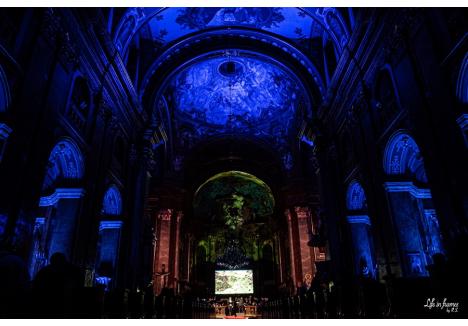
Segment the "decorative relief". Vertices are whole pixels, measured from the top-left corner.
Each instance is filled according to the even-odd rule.
[[[298,219],[305,219],[310,218],[310,213],[311,213],[309,208],[307,207],[296,207],[294,208]]]
[[[159,211],[158,215],[158,219],[164,221],[170,221],[173,213],[173,209],[163,209]]]

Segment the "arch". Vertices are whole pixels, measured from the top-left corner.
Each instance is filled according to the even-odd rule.
[[[102,213],[106,215],[121,215],[122,211],[122,200],[120,192],[116,185],[111,185],[104,194],[102,210]]]
[[[182,53],[181,49],[190,48],[192,45],[210,40],[216,37],[220,32],[216,30],[211,30],[200,34],[196,34],[187,39],[172,46],[162,53],[151,65],[143,76],[138,88],[139,98],[142,103],[151,103],[149,107],[154,107],[158,102],[176,76],[196,65],[199,65],[206,61],[219,59],[230,55],[235,59],[234,57],[239,57],[245,60],[252,60],[261,61],[270,66],[274,67],[283,73],[297,84],[304,98],[303,101],[306,108],[307,115],[312,116],[312,107],[316,98],[324,98],[325,94],[325,84],[321,75],[314,63],[310,60],[300,51],[283,41],[261,33],[248,30],[237,30],[233,28],[230,31],[230,37],[255,39],[269,46],[280,48],[285,52],[291,55],[291,61],[278,60],[261,52],[243,48],[242,46],[211,50],[193,56],[192,51],[187,59],[169,71],[165,71],[165,65],[170,63],[176,55],[182,57]],[[308,88],[305,74],[312,78],[314,87],[305,92]],[[299,74],[297,68],[304,68],[304,75]],[[295,68],[293,62],[298,65]]]
[[[116,45],[124,57],[132,40],[141,30],[145,25],[150,26],[152,25],[157,26],[163,25],[166,14],[167,17],[167,10],[185,9],[189,9],[188,18],[194,18],[197,16],[193,9],[198,8],[184,8],[161,7],[157,8],[131,8],[126,11],[117,24],[116,31],[113,37]],[[298,16],[303,18],[308,17],[313,24],[317,24],[326,33],[328,33],[337,47],[341,52],[349,38],[350,33],[342,14],[335,8],[330,7],[314,8],[288,7],[290,8],[280,8],[291,11],[296,11]],[[206,30],[208,26],[204,26],[202,22],[205,17],[200,17],[194,23],[199,30]],[[281,30],[272,32],[283,37],[288,38]],[[154,35],[163,35],[167,34],[163,26],[163,34],[159,33],[153,32]],[[258,17],[250,15],[250,21],[253,19],[258,22]],[[160,24],[150,24],[154,18]],[[264,26],[256,24],[257,29],[264,29]],[[271,10],[280,9],[278,8],[265,8]],[[220,25],[224,26],[228,24],[232,25],[232,22]],[[271,27],[278,27],[275,23]],[[222,11],[224,8],[217,8]],[[188,29],[187,34],[192,30]],[[176,20],[171,23],[176,24]],[[179,39],[185,35],[184,33]]]
[[[48,161],[46,175],[43,184],[43,190],[50,188],[54,183],[60,179],[71,180],[80,180],[84,174],[84,166],[81,152],[78,146],[70,139],[63,139],[56,144],[52,150]]]
[[[468,54],[466,54],[462,62],[457,83],[457,98],[463,103],[468,103]]]
[[[398,175],[413,178],[423,183],[427,183],[427,179],[423,159],[418,146],[412,137],[407,132],[399,131],[390,138],[385,149],[384,156],[384,170],[387,175]]]
[[[364,190],[361,185],[357,180],[354,180],[349,184],[346,196],[346,205],[347,209],[351,211],[354,210],[363,210],[367,208],[366,196]]]
[[[0,67],[0,113],[2,112],[6,112],[10,104],[11,99],[10,97],[10,93],[8,81],[4,72],[1,66]]]

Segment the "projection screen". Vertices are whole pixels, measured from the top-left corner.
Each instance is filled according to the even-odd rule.
[[[215,293],[220,295],[225,294],[249,294],[253,293],[253,274],[252,270],[216,270],[215,273]]]

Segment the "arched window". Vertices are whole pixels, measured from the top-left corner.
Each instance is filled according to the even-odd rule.
[[[70,139],[61,139],[53,148],[49,157],[45,176],[42,188],[49,195],[41,197],[39,201],[40,215],[36,220],[37,232],[31,248],[30,270],[32,275],[49,259],[51,255],[57,252],[61,252],[70,258],[75,241],[74,236],[77,224],[80,217],[82,200],[85,195],[84,189],[76,187],[79,180],[83,179],[84,173],[84,166],[81,152],[77,145]],[[52,194],[49,193],[53,190]]]
[[[348,187],[346,198],[346,205],[348,210],[352,211],[365,210],[367,207],[366,197],[363,189],[361,185],[358,181],[354,180],[355,181],[352,181]]]
[[[57,143],[52,150],[48,161],[46,175],[44,180],[42,189],[47,190],[54,186],[57,181],[66,180],[78,180],[82,178],[84,174],[84,166],[81,151],[75,143],[68,139],[64,139]]]
[[[408,177],[427,184],[427,179],[423,159],[418,146],[412,137],[406,133],[401,132],[392,136],[387,145],[384,155],[384,171],[389,175],[399,175]]]
[[[119,190],[116,185],[111,185],[107,190],[104,196],[102,209],[102,213],[106,215],[112,215],[116,216],[121,214],[122,212],[122,202],[121,195]]]
[[[398,176],[400,180],[390,180],[384,183],[391,212],[392,222],[398,237],[401,271],[404,276],[427,276],[426,266],[431,263],[433,255],[443,251],[437,215],[432,202],[432,195],[430,189],[413,184],[415,180],[424,184],[428,182],[426,175],[423,159],[418,146],[412,137],[407,133],[400,131],[394,134],[389,140],[384,153],[384,171],[389,176]]]
[[[346,194],[346,207],[348,211],[347,220],[351,236],[353,251],[354,268],[357,275],[365,277],[375,277],[377,272],[374,264],[373,241],[371,230],[371,223],[367,211],[367,202],[364,190],[359,181],[353,180],[348,186]]]

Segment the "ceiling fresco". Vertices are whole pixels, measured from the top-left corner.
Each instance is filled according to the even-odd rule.
[[[176,128],[182,147],[189,148],[193,146],[195,142],[208,136],[214,136],[228,134],[242,134],[264,139],[281,147],[287,146],[288,134],[297,115],[302,113],[304,100],[302,86],[283,68],[265,59],[246,53],[231,50],[195,63],[181,70],[170,81],[165,93],[171,111],[173,115]]]
[[[239,129],[254,128],[263,123],[268,123],[273,119],[282,119],[285,123],[292,118],[299,99],[299,87],[296,81],[292,79],[277,67],[254,58],[238,57],[223,57],[209,59],[189,67],[176,76],[171,84],[176,112],[195,121],[223,128]]]

